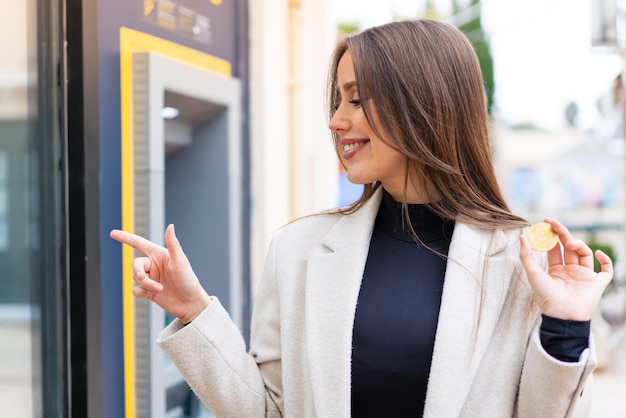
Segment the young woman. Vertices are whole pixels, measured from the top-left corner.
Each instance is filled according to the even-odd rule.
[[[479,66],[470,42],[456,28],[433,19],[389,23],[350,37],[336,48],[330,70],[329,109],[336,149],[351,182],[365,185],[362,198],[350,207],[306,217],[284,227],[273,237],[253,313],[250,352],[220,302],[202,289],[171,227],[166,228],[166,249],[133,234],[115,230],[110,236],[147,254],[132,263],[136,281],[134,296],[149,298],[178,318],[161,333],[158,343],[175,362],[197,395],[218,417],[460,417],[550,417],[583,416],[589,412],[591,389],[587,388],[595,362],[588,323],[613,272],[610,258],[597,251],[603,272],[593,273],[593,252],[556,220],[546,219],[561,242],[546,254],[533,252],[523,234],[527,221],[511,213],[500,191],[492,167],[484,90]]]

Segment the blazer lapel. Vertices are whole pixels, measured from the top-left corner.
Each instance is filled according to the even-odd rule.
[[[482,231],[459,222],[457,222],[450,247],[441,306],[429,379],[424,417],[458,417],[471,387],[472,382],[490,340],[504,302],[512,275],[511,267],[504,256],[498,255],[509,242],[502,231]],[[480,314],[480,327],[476,324]],[[487,259],[488,265],[486,270],[484,264]],[[487,276],[483,278],[485,271]]]
[[[324,238],[323,243],[326,251],[311,257],[308,261],[306,287],[306,307],[305,305],[307,350],[316,416],[350,417],[351,352],[354,315],[375,218],[379,207],[382,195],[379,190],[358,212],[342,217]]]

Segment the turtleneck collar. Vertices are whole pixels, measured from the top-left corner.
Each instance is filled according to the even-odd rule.
[[[430,242],[442,239],[451,240],[454,221],[444,219],[432,211],[427,204],[408,204],[408,213],[411,224],[415,232],[422,242],[426,244]],[[396,201],[387,191],[383,189],[383,196],[376,220],[376,227],[395,239],[407,242],[415,242],[411,234],[402,210],[402,203]]]

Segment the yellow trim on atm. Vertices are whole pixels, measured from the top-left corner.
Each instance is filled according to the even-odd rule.
[[[153,51],[177,60],[223,75],[230,77],[232,73],[232,67],[230,62],[225,60],[179,44],[125,27],[120,27],[121,139],[121,156],[122,230],[134,232],[133,169],[132,104],[132,54],[136,52],[144,52]],[[130,418],[135,418],[135,371],[134,306],[132,293],[133,279],[130,267],[134,255],[132,247],[124,245],[122,251],[123,278],[122,276],[123,300],[124,380],[125,386],[125,417]]]

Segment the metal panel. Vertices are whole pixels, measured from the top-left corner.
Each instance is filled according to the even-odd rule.
[[[190,247],[188,254],[192,263],[194,251],[203,245],[201,237],[209,236],[203,228],[220,228],[215,244],[223,247],[227,241],[226,252],[219,257],[227,263],[219,270],[225,278],[225,287],[217,288],[234,321],[241,327],[243,315],[241,226],[242,222],[241,197],[241,90],[239,81],[151,52],[133,53],[133,168],[134,232],[163,245],[163,233],[165,229],[166,208],[182,222],[187,221],[177,232],[184,246],[186,241],[182,237],[186,232]],[[154,342],[166,320],[166,313],[156,305],[136,298],[134,312],[135,413],[137,417],[165,418],[166,408],[166,390],[180,385],[182,378]],[[164,123],[161,113],[167,96],[169,106],[178,99],[183,107],[186,100],[195,104],[182,112],[183,122],[191,126],[192,142],[187,145],[176,143],[172,164],[166,165],[166,143]],[[217,207],[206,206],[211,213],[188,210],[200,206],[199,198],[189,202],[190,195],[186,194],[172,202],[166,202],[166,183],[176,193],[193,187],[192,196],[200,188],[206,188],[205,202],[211,202],[212,195],[221,196],[221,205]],[[218,170],[219,176],[207,175],[207,170]],[[205,285],[207,276],[196,270]],[[205,274],[207,269],[199,262],[201,271]],[[207,227],[207,219],[215,221]]]

